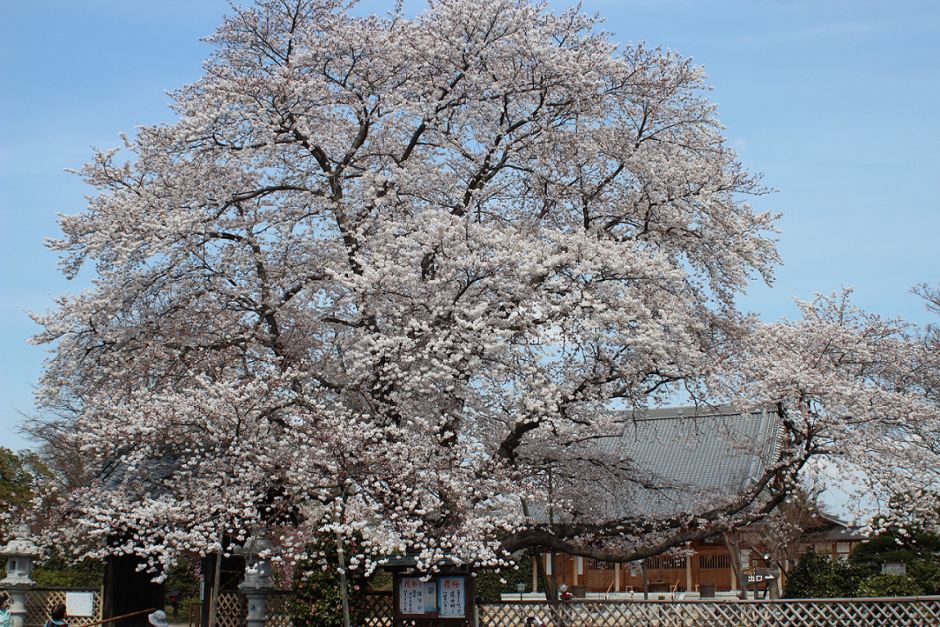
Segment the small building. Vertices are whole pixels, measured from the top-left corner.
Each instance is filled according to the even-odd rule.
[[[811,525],[806,528],[805,543],[807,547],[812,546],[816,553],[829,554],[834,559],[846,560],[857,545],[867,540],[867,536],[862,532],[860,527],[852,525],[833,516],[818,513],[813,519]]]
[[[619,437],[602,438],[597,445],[606,450],[615,450],[648,474],[647,484],[656,488],[634,489],[627,496],[613,488],[599,495],[598,509],[611,517],[648,514],[660,516],[679,514],[701,497],[739,494],[751,489],[779,455],[781,421],[773,410],[764,408],[743,412],[727,405],[706,407],[681,407],[652,409],[640,414],[630,414]],[[607,593],[644,591],[644,569],[648,592],[699,592],[704,585],[718,591],[730,591],[738,588],[728,550],[720,537],[690,544],[687,555],[663,555],[647,558],[644,563],[618,564],[560,554],[543,554],[547,573],[552,574],[557,583],[577,592]],[[742,550],[741,567],[766,566],[755,556],[751,561],[747,550]]]

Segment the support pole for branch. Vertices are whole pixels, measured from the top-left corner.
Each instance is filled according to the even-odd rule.
[[[119,620],[126,618],[135,616],[143,614],[148,614],[154,612],[156,608],[150,608],[150,609],[138,611],[120,616],[110,618],[95,622],[83,624],[82,627],[92,627]]]
[[[550,601],[556,600],[551,583],[546,573],[543,555],[533,548],[533,558],[535,570],[537,574],[538,580],[542,587],[547,600]],[[533,584],[533,592],[537,589]]]

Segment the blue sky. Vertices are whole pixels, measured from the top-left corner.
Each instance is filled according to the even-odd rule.
[[[854,285],[856,302],[867,309],[923,324],[932,320],[919,299],[908,292],[917,282],[940,282],[940,4],[934,0],[837,1],[584,0],[583,10],[607,16],[606,28],[621,42],[646,40],[649,45],[673,49],[705,65],[726,133],[748,168],[765,174],[765,183],[781,191],[753,201],[759,210],[783,211],[779,249],[785,261],[772,288],[756,285],[741,306],[770,320],[798,315],[790,297],[808,298]],[[224,0],[11,0],[0,3],[0,445],[18,449],[30,446],[14,431],[22,412],[32,412],[32,386],[40,376],[44,349],[25,342],[38,329],[23,311],[43,311],[52,305],[52,296],[87,288],[87,276],[69,284],[56,270],[56,256],[43,247],[44,238],[59,236],[55,215],[81,212],[88,189],[64,168],[77,168],[92,156],[91,147],[120,147],[119,132],[133,133],[135,125],[174,121],[165,92],[197,79],[210,47],[198,39],[212,33],[230,7]],[[356,12],[385,12],[392,2],[361,3]],[[419,11],[425,3],[406,0],[406,10]],[[571,3],[557,0],[550,5],[559,11]]]

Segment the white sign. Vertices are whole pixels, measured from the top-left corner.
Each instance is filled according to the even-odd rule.
[[[425,582],[416,577],[405,577],[401,579],[399,605],[401,614],[416,615],[430,614],[437,611],[437,587],[434,581]]]
[[[882,573],[886,573],[896,575],[907,575],[907,567],[906,563],[902,562],[885,562],[882,566]]]
[[[94,592],[66,592],[66,602],[67,616],[72,617],[89,617],[94,616]]]
[[[465,576],[443,576],[439,578],[440,592],[439,617],[456,618],[466,618],[466,611]]]

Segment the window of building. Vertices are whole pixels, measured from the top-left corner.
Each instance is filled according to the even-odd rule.
[[[699,569],[731,569],[731,563],[730,556],[726,555],[699,555]]]

